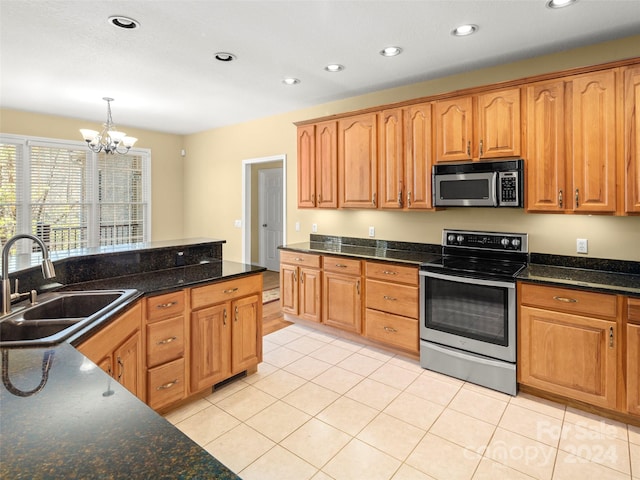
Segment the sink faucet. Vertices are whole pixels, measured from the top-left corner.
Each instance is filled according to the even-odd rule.
[[[52,262],[49,258],[49,253],[47,248],[43,241],[38,237],[30,234],[17,234],[7,241],[2,250],[2,315],[6,315],[11,312],[11,301],[12,297],[8,269],[8,263],[9,251],[14,242],[21,239],[30,239],[38,244],[43,254],[42,267],[43,276],[47,279],[55,277],[55,270]]]

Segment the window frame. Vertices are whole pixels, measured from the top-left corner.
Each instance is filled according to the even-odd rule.
[[[99,212],[100,204],[98,196],[98,156],[105,152],[96,153],[89,150],[85,142],[79,141],[20,135],[0,133],[0,143],[15,145],[20,152],[16,152],[16,210],[16,233],[32,233],[31,202],[31,147],[35,146],[74,150],[87,150],[87,179],[90,183],[90,194],[87,199],[89,210],[87,225],[87,245],[79,250],[103,248],[100,241],[100,216]],[[144,211],[142,243],[148,243],[151,238],[152,196],[151,187],[151,150],[144,148],[132,148],[124,156],[135,155],[142,158],[142,203]],[[55,250],[55,258],[62,258],[78,254],[77,249]],[[17,242],[18,254],[31,253],[30,246],[25,242]]]

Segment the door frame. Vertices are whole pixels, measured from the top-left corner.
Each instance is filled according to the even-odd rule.
[[[251,192],[252,174],[252,165],[262,163],[266,163],[278,161],[282,161],[282,183],[283,187],[282,204],[282,211],[283,227],[282,238],[283,244],[286,244],[286,207],[287,203],[286,196],[286,153],[272,156],[249,159],[242,160],[242,217],[241,221],[242,249],[242,263],[251,263],[251,247],[252,243],[251,226],[252,219],[251,210],[252,190]]]

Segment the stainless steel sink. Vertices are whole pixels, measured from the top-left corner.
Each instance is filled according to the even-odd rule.
[[[135,290],[122,289],[124,290],[103,290],[51,293],[40,296],[37,304],[14,312],[0,319],[0,347],[53,345],[62,342],[78,331],[101,319],[111,311],[128,300],[136,294]]]

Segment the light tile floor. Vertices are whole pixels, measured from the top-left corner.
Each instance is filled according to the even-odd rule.
[[[472,480],[529,479],[640,480],[640,428],[620,423],[524,394],[513,397],[422,369],[416,361],[346,340],[299,325],[293,325],[264,337],[264,360],[256,374],[240,379],[167,414],[166,418],[245,480],[361,480]]]

